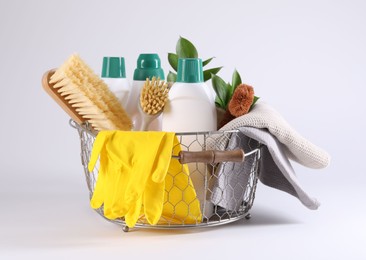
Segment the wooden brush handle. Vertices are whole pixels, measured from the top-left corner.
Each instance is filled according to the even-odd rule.
[[[236,149],[238,150],[224,151],[211,150],[205,151],[193,152],[185,151],[181,151],[178,156],[178,159],[181,164],[196,162],[207,163],[231,162],[243,162],[245,157],[245,152],[241,149]]]
[[[51,77],[54,73],[56,69],[53,69],[46,72],[45,73],[42,78],[42,85],[44,89],[57,103],[74,121],[80,125],[81,124],[86,121],[83,117],[78,114],[75,110],[57,91],[58,90],[53,87],[54,84],[50,84],[49,82]]]

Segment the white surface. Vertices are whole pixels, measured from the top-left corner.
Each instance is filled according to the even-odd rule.
[[[157,259],[226,259],[235,257],[239,259],[350,259],[366,259],[366,223],[365,196],[366,172],[364,160],[365,137],[366,37],[366,5],[364,1],[178,1],[42,1],[0,0],[0,64],[2,97],[0,104],[1,119],[0,138],[1,181],[0,186],[0,259],[78,259],[94,259],[111,256],[120,258],[135,257]],[[72,53],[77,52],[97,73],[101,68],[103,56],[125,56],[127,77],[131,78],[138,54],[144,52],[157,52],[162,60],[162,66],[167,73],[169,69],[166,54],[174,51],[179,34],[193,41],[203,59],[216,56],[211,66],[225,66],[219,75],[229,81],[233,70],[237,68],[245,82],[254,86],[256,94],[279,110],[292,126],[307,138],[333,155],[331,165],[323,170],[313,170],[294,165],[300,180],[309,193],[317,197],[322,204],[318,211],[310,211],[289,195],[260,184],[252,212],[253,217],[249,222],[243,221],[211,229],[179,231],[138,231],[125,234],[116,226],[105,221],[90,209],[79,156],[78,134],[68,125],[68,117],[42,89],[40,82],[42,74],[49,69],[61,65]]]

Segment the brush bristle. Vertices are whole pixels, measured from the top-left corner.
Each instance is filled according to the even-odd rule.
[[[64,99],[75,108],[75,111],[89,122],[95,130],[131,130],[132,126],[132,122],[114,94],[110,90],[108,87],[79,56],[74,54],[58,69],[55,72],[50,79],[50,83],[54,83],[54,86]]]
[[[160,80],[159,78],[153,77],[151,80],[147,79],[141,91],[140,100],[140,104],[144,112],[150,115],[154,115],[162,111],[168,99],[168,95],[169,89],[168,84],[165,82]]]

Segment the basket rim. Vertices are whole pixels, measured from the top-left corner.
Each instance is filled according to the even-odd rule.
[[[232,133],[236,133],[240,132],[239,130],[235,129],[231,130],[227,130],[223,131],[218,130],[212,131],[202,131],[182,132],[175,132],[175,134],[180,136],[191,135],[210,135],[221,134]],[[70,126],[76,129],[83,130],[84,130],[95,136],[98,134],[98,131],[91,129],[90,124],[86,121],[80,125],[72,119],[70,119],[69,122]]]

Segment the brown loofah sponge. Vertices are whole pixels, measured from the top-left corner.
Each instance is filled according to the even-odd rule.
[[[249,110],[253,102],[254,98],[254,91],[253,87],[245,84],[241,84],[236,88],[230,101],[228,105],[228,109],[231,115],[235,117],[238,117],[248,113]]]
[[[226,111],[222,118],[222,119],[218,125],[218,129],[219,129],[229,122],[237,117],[241,116],[248,113],[251,106],[254,100],[254,91],[253,87],[245,84],[240,84],[235,90],[230,100]]]

